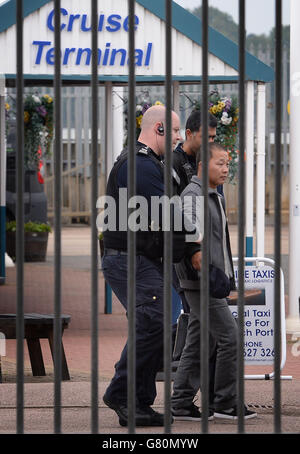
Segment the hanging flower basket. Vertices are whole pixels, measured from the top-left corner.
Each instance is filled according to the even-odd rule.
[[[236,145],[237,145],[238,127],[239,111],[236,97],[228,98],[230,97],[222,97],[218,91],[214,91],[209,94],[209,111],[217,118],[218,122],[215,141],[220,144],[228,151],[229,161],[229,182],[233,183],[235,179],[238,167],[238,151]]]
[[[47,93],[41,97],[35,94],[27,94],[24,99],[24,164],[26,169],[39,170],[42,159],[51,155],[51,145],[53,138],[53,99]],[[12,121],[16,122],[16,107],[14,98],[10,96],[5,105],[6,112],[7,128]]]

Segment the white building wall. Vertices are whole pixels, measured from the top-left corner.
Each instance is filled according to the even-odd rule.
[[[53,74],[53,65],[46,63],[46,54],[54,45],[54,32],[47,27],[47,22],[49,15],[53,9],[53,3],[51,2],[24,19],[24,74],[46,75]],[[80,65],[76,65],[76,61],[78,49],[91,48],[91,33],[80,30],[80,22],[83,14],[87,14],[87,25],[91,25],[90,2],[82,2],[82,0],[62,0],[61,7],[67,11],[68,15],[61,15],[61,22],[65,27],[61,34],[63,59],[67,57],[64,49],[77,49],[69,53],[68,64],[62,64],[62,74],[69,75],[89,75],[91,71],[91,66],[85,64],[86,56],[82,57]],[[143,53],[142,66],[136,66],[136,74],[148,76],[165,75],[165,26],[164,22],[138,4],[136,4],[136,14],[139,19],[136,34],[136,48],[141,49]],[[201,72],[201,47],[174,29],[173,34],[173,74],[180,76],[199,76]],[[120,30],[114,32],[104,31],[99,32],[98,39],[98,44],[102,52],[102,59],[106,49],[128,49],[128,32],[124,30],[123,25],[124,21],[128,15],[127,2],[123,0],[99,0],[99,15],[104,14],[105,18],[115,13],[122,17]],[[211,54],[209,60],[209,74],[214,75],[237,75],[236,71]],[[103,65],[101,59],[99,69],[99,75],[128,75],[128,65],[119,65],[120,58],[116,57],[117,62],[114,66]],[[0,61],[0,73],[9,74],[14,74],[16,66],[15,52],[6,51]],[[15,49],[15,25],[0,34],[0,49]],[[37,64],[38,46],[33,44],[34,41],[47,41],[52,44],[43,47],[40,64]],[[80,14],[80,20],[75,19],[72,32],[65,31],[71,14]],[[145,65],[147,48],[150,53],[150,60],[149,65]],[[152,43],[151,53],[149,47]]]

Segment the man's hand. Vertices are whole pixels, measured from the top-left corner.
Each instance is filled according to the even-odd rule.
[[[197,251],[191,258],[191,263],[194,269],[198,271],[202,270],[201,269],[201,265],[202,255],[201,251]]]

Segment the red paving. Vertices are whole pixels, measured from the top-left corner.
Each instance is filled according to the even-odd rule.
[[[62,267],[62,312],[71,316],[70,326],[64,333],[63,340],[71,381],[63,383],[63,390],[68,403],[74,404],[79,399],[78,407],[66,407],[64,416],[66,421],[64,432],[89,432],[90,417],[89,413],[91,361],[91,281],[90,272],[78,263],[88,256],[90,250],[87,238],[88,229],[71,228],[64,231],[67,238],[65,254],[74,259],[67,262],[71,265]],[[101,271],[99,271],[99,378],[100,382],[99,399],[99,407],[101,424],[101,432],[110,434],[127,432],[127,428],[120,428],[115,414],[103,404],[101,399],[108,382],[114,373],[114,365],[118,360],[127,336],[127,322],[125,313],[118,301],[113,297],[112,314],[104,314],[104,283]],[[52,409],[53,392],[51,383],[38,383],[53,381],[53,364],[47,339],[41,342],[47,377],[32,377],[26,342],[24,350],[26,393],[31,405],[26,409],[28,432],[39,431],[45,433],[54,431],[51,425],[53,420]],[[26,263],[24,269],[24,312],[54,313],[54,284],[53,263],[36,263]],[[283,411],[283,432],[300,432],[298,407],[300,383],[300,340],[293,339],[287,335],[286,363],[281,373],[285,376],[292,376],[293,380],[282,381]],[[16,381],[16,340],[6,340],[7,351],[6,357],[2,359],[2,370],[4,382],[11,382],[1,387],[2,397],[9,401],[9,407],[0,407],[2,422],[1,432],[15,432],[15,410],[9,396],[14,400],[15,390],[9,387]],[[16,273],[15,268],[7,268],[6,284],[0,287],[0,313],[16,313]],[[262,404],[273,403],[273,383],[263,380],[257,381],[245,380],[248,403]],[[271,433],[273,429],[273,409],[260,407],[258,418],[247,423],[247,431],[257,433],[261,431]],[[199,423],[181,423],[174,424],[173,433],[200,433]],[[236,432],[236,425],[224,424],[214,421],[210,426],[210,431],[215,433]],[[250,375],[263,374],[272,372],[272,366],[246,366],[245,373]],[[163,410],[163,383],[158,383],[158,396],[155,403],[159,412]],[[150,433],[148,429],[141,429],[140,433]],[[50,242],[49,249],[49,257],[51,258],[52,246]],[[45,407],[47,395],[50,403]],[[74,243],[77,249],[73,250]]]
[[[90,307],[90,283],[89,272],[71,269],[67,269],[62,272],[64,277],[63,284],[62,312],[71,315],[71,322],[69,328],[64,333],[63,342],[69,368],[75,377],[80,373],[90,375],[91,353]],[[104,379],[108,379],[112,376],[115,364],[125,343],[127,335],[127,321],[124,311],[119,303],[113,297],[113,314],[104,314],[104,290],[103,279],[100,271],[99,282],[99,376]],[[43,266],[39,267],[39,278],[36,282],[33,277],[37,275],[38,265],[26,264],[25,269],[25,290],[25,312],[52,313],[49,309],[53,303],[53,273],[49,272],[49,267]],[[281,375],[291,375],[295,378],[300,378],[300,345],[291,339],[291,335],[287,335],[286,362]],[[15,313],[15,269],[9,269],[7,273],[7,284],[1,287],[1,313]],[[263,374],[272,372],[272,366],[246,366],[245,374]],[[7,340],[7,354],[5,360],[14,363],[16,356],[16,340]],[[52,368],[52,359],[47,340],[41,340],[45,365]],[[25,364],[30,365],[27,348],[25,343],[24,355]]]
[[[69,328],[65,331],[63,341],[68,364],[70,371],[74,371],[75,377],[79,373],[90,374],[91,354],[91,276],[87,264],[90,252],[90,227],[72,227],[63,229],[63,254],[69,259],[68,265],[62,267],[62,313],[71,315],[71,322]],[[113,296],[112,314],[104,314],[104,282],[101,270],[99,272],[99,376],[108,379],[112,376],[115,363],[118,359],[127,337],[127,323],[125,313],[117,299]],[[51,235],[48,246],[47,263],[25,263],[24,270],[24,312],[54,313],[54,283],[53,260],[53,235]],[[0,313],[16,313],[16,268],[7,268],[6,284],[0,287]],[[282,375],[291,375],[295,378],[300,378],[300,339],[299,345],[291,340],[290,334],[287,339],[286,363],[282,371]],[[272,372],[272,366],[264,367],[253,366],[246,367],[245,374],[262,374]],[[15,362],[16,341],[8,339],[6,361]],[[41,341],[46,366],[52,367],[52,360],[49,347],[46,340]],[[283,253],[288,248],[286,228],[283,232]],[[235,254],[236,232],[234,229],[233,234],[233,250]],[[270,242],[271,232],[266,235],[267,250]],[[25,364],[29,364],[27,348],[25,346]]]

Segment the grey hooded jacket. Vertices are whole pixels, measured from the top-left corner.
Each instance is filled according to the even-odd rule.
[[[209,263],[220,269],[227,274],[230,279],[231,289],[235,290],[235,284],[231,250],[227,220],[225,217],[225,239],[224,234],[223,219],[220,202],[221,202],[225,215],[224,198],[215,190],[208,188],[208,195],[209,231]],[[201,180],[197,176],[193,176],[190,183],[181,194],[182,203],[185,211],[185,215],[188,214],[200,232],[204,232],[201,226],[203,222],[203,213],[199,209],[199,204],[203,193]],[[191,264],[191,255],[186,255],[176,266],[176,270],[180,283],[181,288],[188,290],[195,290],[199,289],[200,281],[199,276],[199,272],[194,269]],[[227,255],[224,249],[224,245],[227,250]]]

